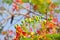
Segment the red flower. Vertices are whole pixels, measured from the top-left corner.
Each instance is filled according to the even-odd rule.
[[[22,0],[17,0],[15,1],[21,4],[23,3]]]
[[[47,27],[51,29],[56,26],[55,25],[55,24],[50,22],[46,22],[48,23],[45,25],[49,26]]]
[[[19,25],[18,27],[17,25],[16,30],[21,33],[23,31],[21,27]]]
[[[19,38],[20,34],[18,33],[16,33],[16,38]]]
[[[53,18],[52,21],[54,22],[58,22],[58,19],[57,18]]]
[[[26,32],[22,32],[23,35],[26,36]]]
[[[15,39],[11,39],[14,40],[19,40],[19,38],[13,38]]]
[[[20,2],[20,0],[16,0],[16,2]]]
[[[23,36],[29,37],[27,36],[29,35],[25,32],[22,32]]]
[[[34,29],[30,28],[30,32],[31,31]]]
[[[37,34],[40,34],[41,33],[38,29],[37,32]]]
[[[13,6],[13,11],[18,10],[20,8],[18,6],[14,1]]]

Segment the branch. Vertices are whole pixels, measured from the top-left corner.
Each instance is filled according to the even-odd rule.
[[[9,12],[11,15],[6,18],[4,19],[6,20],[1,21],[0,25],[2,25],[11,18],[12,13],[14,16],[18,15],[19,16],[20,15],[27,16],[19,13],[17,13],[13,14],[12,12]],[[19,4],[18,5],[27,10],[30,12],[31,12],[36,15],[40,16],[42,15],[37,14],[34,12],[26,8]],[[46,19],[45,17],[44,19]],[[56,25],[56,24],[55,23],[55,25]]]

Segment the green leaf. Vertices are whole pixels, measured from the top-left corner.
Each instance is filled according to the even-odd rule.
[[[32,39],[28,38],[21,37],[20,40],[30,40]]]
[[[49,18],[48,17],[48,21],[51,21],[53,19]]]
[[[37,11],[41,13],[41,14],[45,14],[46,13],[46,9],[49,10],[49,5],[51,4],[49,4],[44,0],[36,0],[38,1],[34,0],[31,0],[32,5],[34,5],[34,4],[38,6],[38,7]],[[48,12],[48,11],[47,10],[47,12]]]
[[[26,27],[27,26],[22,26],[22,28],[25,32],[29,32],[28,31]]]
[[[60,6],[60,2],[54,2],[54,4],[58,6],[59,4]]]
[[[2,32],[3,28],[4,27],[0,25],[0,34]]]
[[[60,34],[47,34],[46,37],[53,40],[60,40]]]
[[[53,10],[57,13],[60,13],[60,10]]]
[[[3,3],[6,3],[10,5],[12,4],[13,0],[2,0]]]
[[[35,35],[33,39],[34,40],[38,40],[38,37]]]
[[[29,0],[21,0],[25,3],[29,2]]]

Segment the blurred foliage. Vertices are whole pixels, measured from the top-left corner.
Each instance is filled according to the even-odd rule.
[[[29,2],[29,0],[21,0],[25,3]]]
[[[49,3],[45,0],[36,0],[38,1],[34,0],[31,0],[31,2],[32,4],[37,6],[38,7],[37,10],[38,11],[43,14],[44,12],[45,14],[48,9],[49,11],[49,8],[48,8],[50,4],[51,3]]]
[[[60,6],[60,1],[59,0],[54,2],[53,0],[39,0],[35,1],[37,0],[21,0],[25,3],[26,3],[30,2],[33,6],[33,8],[36,12],[36,10],[42,14],[45,14],[50,11],[49,7],[52,2],[53,1],[54,5],[58,6],[59,4]],[[4,3],[11,4],[13,3],[13,0],[3,0],[2,2]],[[57,9],[57,11],[58,11],[58,10]]]
[[[41,14],[45,14],[50,11],[49,5],[50,6],[50,4],[51,4],[52,0],[22,0],[24,3],[31,2],[32,6],[34,10],[34,11],[37,11],[40,12]],[[33,26],[31,26],[35,28],[36,25],[34,24],[41,22],[42,29],[45,29],[45,23],[46,23],[46,20],[44,21],[40,19],[43,19],[44,17],[41,17],[41,16],[34,16],[32,18],[26,18],[25,20],[22,21],[22,24],[23,24],[21,28],[20,27],[18,28],[19,29],[19,31],[22,31],[23,28],[23,31],[25,31],[25,34],[26,34],[26,32],[28,32],[27,28],[26,28],[26,23],[28,23],[29,26],[30,26],[30,24],[33,24]],[[49,40],[60,40],[60,34],[48,34],[46,36]],[[1,2],[6,3],[10,5],[13,3],[13,0],[4,0]],[[31,40],[31,38],[21,37],[20,40]],[[38,40],[38,38],[37,35],[35,35],[35,34],[33,35],[34,37],[32,38],[33,40]],[[60,1],[57,2],[54,2],[54,5],[53,5],[54,6],[54,5],[57,5],[57,6],[60,5]],[[60,12],[60,10],[53,10],[58,13]],[[53,20],[49,18],[48,21]],[[0,33],[1,33],[2,28],[0,29]],[[53,23],[51,25],[48,26],[54,26],[52,25]],[[42,38],[44,40],[44,38]],[[53,8],[52,8],[53,9]],[[41,21],[42,21],[42,22]],[[50,23],[50,22],[49,22]],[[19,28],[20,28],[20,29]],[[17,30],[17,29],[16,29]],[[34,30],[35,31],[35,30]],[[18,35],[19,36],[19,35]],[[40,35],[39,36],[40,36]]]
[[[60,1],[58,2],[54,2],[54,4],[58,6],[59,4],[60,6]]]
[[[47,36],[46,34],[47,38],[49,38],[51,40],[60,40],[60,34],[47,34]]]
[[[31,40],[31,38],[29,38],[21,37],[20,40]]]
[[[46,36],[48,39],[49,40],[60,40],[60,34],[47,34]],[[27,38],[21,37],[20,40],[31,40],[31,38]],[[32,39],[34,40],[38,40],[38,37],[36,36]],[[42,38],[43,40],[45,39],[43,38]]]
[[[56,13],[60,13],[60,9],[58,10],[54,10]]]
[[[13,3],[13,0],[2,0],[3,3],[6,3],[10,5]]]
[[[0,25],[0,34],[2,32],[3,28],[4,27]]]

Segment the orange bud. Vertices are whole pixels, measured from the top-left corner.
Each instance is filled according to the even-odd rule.
[[[5,31],[2,32],[3,36],[4,35],[8,33]]]
[[[38,8],[37,4],[36,6],[35,4],[33,7],[34,10],[37,10]]]

